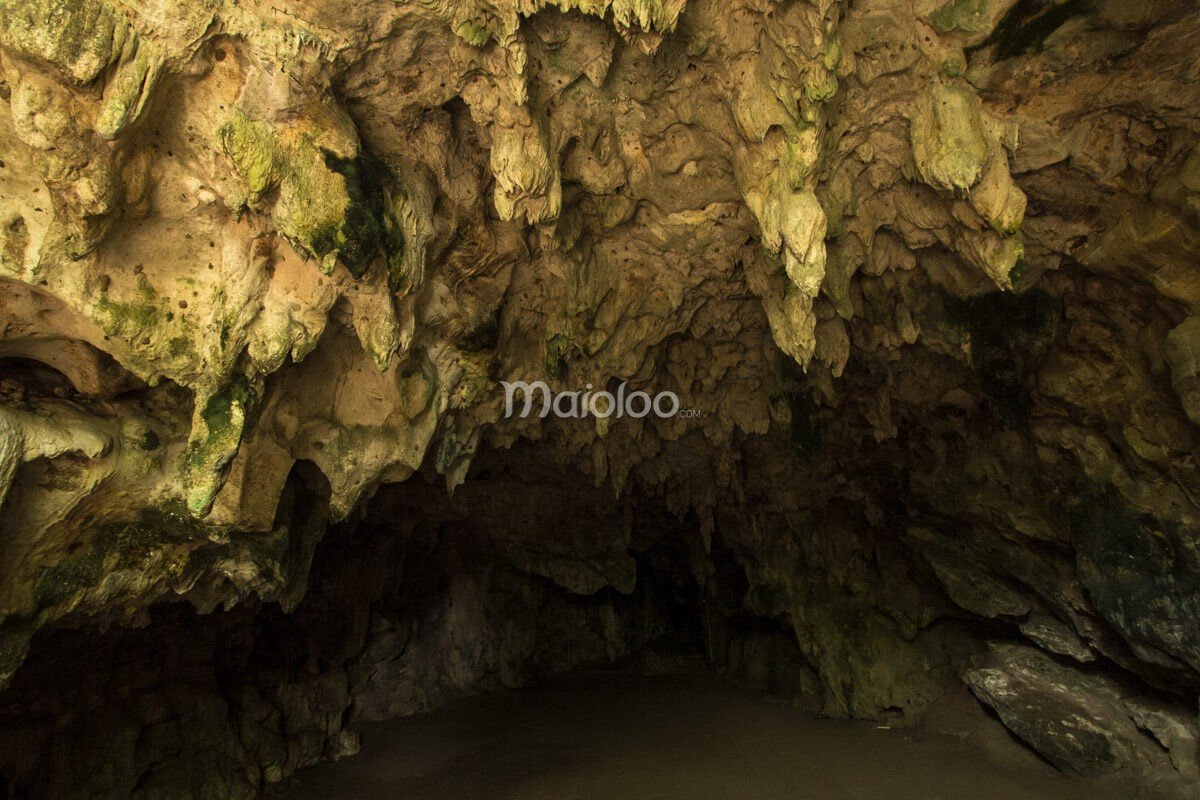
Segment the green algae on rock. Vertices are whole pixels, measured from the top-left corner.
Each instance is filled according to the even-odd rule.
[[[44,664],[94,645],[106,654],[94,679],[130,688],[154,682],[121,648],[154,664],[157,631],[188,689],[100,698],[94,723],[67,712],[82,744],[56,747],[29,721],[30,762],[2,768],[44,793],[249,796],[307,764],[353,751],[356,720],[428,709],[462,693],[528,681],[537,671],[618,659],[682,618],[714,667],[817,712],[906,724],[966,686],[1030,747],[1066,771],[1118,773],[1162,785],[1189,780],[1199,674],[1195,597],[1200,445],[1200,84],[1193,78],[1200,14],[1185,2],[978,0],[772,3],[663,0],[455,3],[118,3],[113,0],[0,0],[0,602],[0,677],[52,707],[58,697]],[[628,384],[676,394],[687,413],[668,419],[546,420],[505,416],[502,381],[545,380],[556,393]],[[90,681],[68,695],[91,709]]]

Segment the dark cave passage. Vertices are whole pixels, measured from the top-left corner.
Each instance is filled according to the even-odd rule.
[[[0,697],[0,796],[11,798],[59,797],[85,786],[90,797],[121,796],[154,797],[184,785],[200,786],[205,797],[237,797],[317,762],[356,752],[360,724],[427,711],[464,696],[533,684],[580,667],[662,671],[704,665],[707,637],[699,584],[689,568],[682,523],[659,509],[639,525],[635,499],[619,502],[578,476],[548,465],[509,469],[528,454],[483,460],[470,485],[450,497],[439,479],[421,477],[382,490],[361,516],[314,537],[307,521],[324,519],[327,494],[320,473],[300,462],[285,490],[276,522],[288,530],[283,568],[307,577],[307,590],[269,603],[253,598],[206,614],[185,603],[156,604],[135,626],[99,626],[87,620],[36,635],[24,664]]]
[[[299,462],[285,489],[276,522],[288,532],[283,568],[307,576],[306,590],[201,613],[186,602],[154,605],[137,626],[98,626],[89,620],[36,635],[27,659],[0,698],[0,771],[5,798],[66,797],[82,786],[90,797],[160,797],[188,785],[211,797],[253,796],[262,787],[280,784],[308,792],[304,768],[359,753],[362,730],[373,731],[365,764],[386,757],[391,734],[374,723],[431,712],[397,736],[421,736],[424,724],[450,753],[461,745],[438,727],[442,707],[449,716],[495,726],[501,705],[513,726],[527,712],[540,736],[508,756],[499,740],[481,759],[476,781],[528,750],[552,752],[554,739],[572,740],[573,724],[591,727],[598,705],[620,710],[596,724],[621,739],[623,724],[640,730],[639,703],[663,705],[652,727],[658,737],[699,736],[687,721],[708,701],[731,714],[730,742],[751,748],[764,696],[793,709],[792,725],[779,742],[758,746],[771,766],[759,787],[769,797],[776,782],[833,780],[819,772],[790,773],[770,747],[811,746],[824,738],[818,716],[859,717],[896,731],[954,732],[975,742],[976,749],[956,750],[948,744],[883,746],[882,760],[946,758],[946,786],[967,786],[972,758],[1012,759],[1031,774],[1030,797],[1063,789],[961,688],[958,673],[985,650],[984,640],[1021,650],[1015,625],[947,610],[947,598],[934,572],[905,548],[896,529],[858,528],[852,510],[834,505],[823,515],[803,516],[806,548],[790,555],[794,583],[771,581],[750,527],[737,514],[719,513],[707,535],[694,513],[676,516],[657,497],[633,494],[620,497],[546,458],[535,445],[480,453],[469,480],[451,495],[436,475],[382,488],[357,516],[319,535],[329,492],[319,472]],[[695,769],[720,784],[741,756],[720,750],[712,730],[697,744]],[[407,773],[417,797],[496,797],[458,785],[452,775],[424,784]],[[346,798],[370,791],[360,766],[315,774],[318,781],[343,780]],[[852,747],[874,727],[864,724],[857,734],[831,728],[841,747]],[[631,787],[631,798],[673,779],[671,770]],[[535,761],[526,789],[534,794],[551,778]],[[568,697],[588,697],[579,715],[554,697],[565,684]],[[1147,709],[1171,700],[1141,685]],[[915,728],[922,719],[941,716],[944,730]],[[465,698],[498,692],[503,698],[472,706]],[[546,684],[548,694],[510,692]]]

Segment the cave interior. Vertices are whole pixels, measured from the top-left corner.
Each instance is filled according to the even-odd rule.
[[[1100,796],[1119,784],[1137,797],[1194,798],[1200,771],[1200,237],[1200,10],[1188,0],[893,0],[299,1],[130,4],[111,0],[16,0],[0,3],[0,798],[251,798],[285,789],[311,766],[356,756],[366,727],[577,674],[713,675],[811,719],[868,721],[884,731],[950,733],[964,719]],[[672,413],[604,413],[557,402],[583,392],[673,397]],[[512,382],[541,383],[550,413],[513,413],[505,393]]]

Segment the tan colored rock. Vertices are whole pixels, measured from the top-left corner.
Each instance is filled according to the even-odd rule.
[[[156,603],[185,599],[204,612],[257,597],[290,609],[301,603],[316,543],[329,523],[344,534],[391,485],[427,479],[469,498],[476,462],[535,444],[546,464],[621,498],[654,497],[662,512],[689,521],[688,570],[721,602],[780,626],[782,638],[729,634],[719,642],[731,666],[761,673],[763,658],[787,660],[788,684],[816,693],[827,713],[880,718],[924,706],[957,683],[984,619],[1045,649],[1195,698],[1195,528],[1199,520],[1200,17],[1187,3],[1061,4],[1034,12],[1014,2],[116,3],[114,0],[0,2],[0,681],[9,679],[38,631],[82,621],[140,623]],[[541,508],[513,507],[538,521],[527,537],[495,525],[509,568],[579,598],[637,587],[629,526],[572,527],[560,544]],[[687,413],[667,420],[505,418],[501,381],[545,381],[552,391],[674,391]],[[284,689],[289,709],[324,691],[292,762],[263,754],[273,777],[352,743],[337,738],[351,679],[330,673],[318,687]],[[378,710],[399,685],[407,708],[426,707],[530,649],[529,640],[492,649],[433,690],[394,673],[355,676]],[[495,602],[489,582],[455,584],[473,615],[451,617],[423,647],[465,653]],[[1187,738],[1149,711],[1139,724],[1165,742]],[[718,597],[718,575],[740,569],[745,596]],[[372,653],[382,653],[402,636],[379,620]],[[588,653],[618,653],[611,629],[589,642]],[[1086,511],[1103,506],[1123,527],[1107,529]],[[437,684],[440,661],[422,660],[422,679]],[[1127,542],[1128,563],[1104,542]]]

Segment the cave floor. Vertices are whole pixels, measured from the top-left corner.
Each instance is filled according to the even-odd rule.
[[[873,723],[812,718],[710,675],[641,676],[617,673],[577,674],[542,687],[465,699],[435,712],[364,726],[361,755],[301,771],[272,797],[371,800],[375,798],[414,800],[656,800],[729,798],[838,800],[844,798],[1050,799],[1129,797],[1111,784],[1064,777],[1013,743],[974,733],[958,737],[882,728]]]

